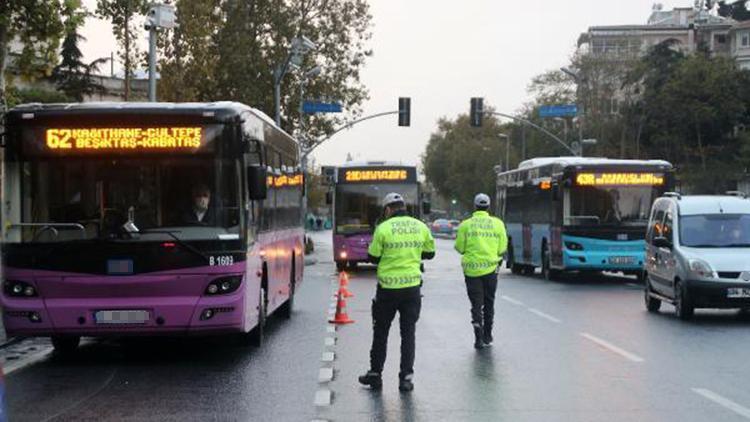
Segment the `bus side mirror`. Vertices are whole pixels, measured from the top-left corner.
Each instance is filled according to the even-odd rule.
[[[259,166],[251,166],[247,168],[247,182],[250,200],[265,200],[267,197],[267,171],[265,167]]]
[[[560,188],[559,184],[555,183],[556,184],[553,184],[551,188],[552,192],[552,197],[554,201],[556,201],[560,200]]]
[[[424,201],[422,204],[422,210],[424,215],[429,215],[431,212],[431,203],[427,201]]]
[[[326,191],[326,203],[327,205],[331,205],[333,202],[333,196],[332,192],[328,191],[327,193]]]

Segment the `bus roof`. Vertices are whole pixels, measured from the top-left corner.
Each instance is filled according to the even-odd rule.
[[[610,165],[633,165],[656,166],[667,166],[671,167],[671,163],[663,160],[640,160],[618,159],[613,159],[597,157],[586,157],[564,156],[562,157],[545,157],[535,158],[523,161],[519,165],[518,169],[527,169],[549,165],[556,164],[561,167],[565,167],[577,165],[585,166]]]
[[[413,165],[404,164],[400,162],[388,161],[360,161],[358,162],[347,162],[339,166],[339,168],[362,167],[376,167],[380,166],[385,167],[416,167]]]
[[[262,111],[238,102],[223,101],[207,103],[180,103],[158,102],[98,102],[76,103],[54,103],[50,104],[32,103],[19,105],[10,110],[7,114],[39,113],[46,116],[54,115],[75,114],[123,114],[156,112],[166,114],[193,114],[214,113],[214,115],[205,117],[213,117],[217,120],[224,121],[248,112],[262,120],[267,124],[275,126],[275,122]]]

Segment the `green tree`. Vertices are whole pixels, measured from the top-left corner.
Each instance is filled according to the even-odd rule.
[[[130,99],[130,82],[138,64],[139,48],[135,41],[140,30],[137,24],[138,16],[147,13],[147,0],[97,0],[97,7],[96,12],[97,16],[110,21],[113,27],[113,32],[121,49],[118,54],[123,63],[124,79],[125,79],[124,100],[127,101]]]
[[[52,70],[51,63],[56,63],[55,59],[60,40],[63,32],[63,28],[59,13],[61,4],[56,0],[2,0],[0,4],[0,114],[4,112],[7,105],[6,94],[6,67],[8,48],[12,40],[16,39],[22,43],[24,49],[15,64],[24,75],[32,77],[49,74]]]
[[[260,109],[269,115],[273,115],[273,72],[275,67],[286,60],[292,38],[302,34],[317,44],[316,52],[307,55],[300,69],[288,72],[282,82],[282,125],[287,131],[300,133],[299,90],[300,79],[304,71],[319,63],[323,69],[322,73],[306,84],[306,98],[332,98],[342,103],[350,116],[358,114],[360,105],[367,97],[367,92],[360,80],[360,71],[370,51],[365,46],[370,37],[370,14],[365,0],[290,0],[282,2],[266,0],[251,1],[233,0],[178,0],[176,4],[179,27],[163,33],[160,44],[161,95],[164,99],[207,101],[222,99],[240,101]],[[308,139],[318,139],[343,122],[343,117],[312,116],[305,119]]]
[[[423,171],[428,182],[443,198],[456,198],[464,209],[471,209],[474,195],[480,191],[495,196],[495,166],[504,161],[506,150],[506,140],[500,137],[500,133],[508,133],[510,125],[502,126],[495,118],[485,118],[482,128],[470,127],[468,115],[460,115],[454,120],[443,118],[438,121],[436,131],[431,136],[422,159]],[[510,162],[517,162],[516,148]]]
[[[83,101],[84,97],[102,89],[101,85],[96,82],[92,75],[107,58],[99,59],[87,64],[82,61],[83,55],[77,43],[86,39],[77,32],[88,15],[86,10],[82,8],[80,0],[65,0],[62,13],[65,18],[65,37],[62,44],[61,57],[61,63],[53,69],[52,78],[56,84],[57,89],[76,101]]]

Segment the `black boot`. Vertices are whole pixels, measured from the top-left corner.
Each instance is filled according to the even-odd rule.
[[[399,390],[402,392],[410,392],[414,389],[414,385],[412,380],[414,375],[410,374],[400,378],[399,383]]]
[[[382,378],[381,373],[376,372],[372,371],[368,371],[367,373],[359,377],[358,379],[361,384],[370,386],[374,390],[379,390],[382,386]]]
[[[474,346],[475,349],[481,349],[485,347],[485,345],[483,335],[483,331],[481,326],[474,326],[475,341]]]
[[[492,330],[492,325],[489,325],[485,324],[484,329],[483,336],[483,340],[484,344],[488,346],[492,345],[493,341]]]

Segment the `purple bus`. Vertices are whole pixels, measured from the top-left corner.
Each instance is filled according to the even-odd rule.
[[[356,268],[357,264],[368,262],[367,250],[371,241],[373,232],[382,214],[382,199],[387,193],[398,192],[404,196],[409,214],[418,218],[424,213],[428,213],[429,203],[420,204],[421,194],[416,167],[382,162],[369,162],[348,164],[338,167],[328,167],[324,169],[329,183],[333,186],[331,201],[333,205],[333,253],[337,268],[340,272],[347,267]]]
[[[302,279],[304,246],[301,222],[302,176],[300,172],[298,143],[259,111],[238,103],[223,102],[206,104],[114,103],[23,105],[8,112],[4,142],[2,208],[2,289],[0,301],[7,336],[50,336],[57,352],[72,352],[82,336],[235,334],[254,345],[261,345],[266,317],[276,311],[286,317],[291,317],[295,290]]]

